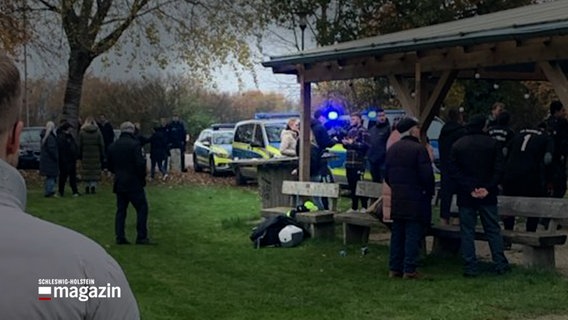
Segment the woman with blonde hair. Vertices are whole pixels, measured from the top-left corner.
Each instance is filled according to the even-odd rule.
[[[296,117],[288,120],[286,127],[281,133],[281,137],[280,148],[279,148],[281,155],[286,156],[293,157],[297,156],[296,149],[297,142],[299,133],[299,121]]]
[[[54,122],[50,121],[46,123],[45,130],[41,134],[40,164],[39,167],[40,175],[45,176],[44,185],[44,193],[45,197],[52,197],[56,195],[54,189],[59,171],[59,163],[58,147],[56,133],[56,128]]]
[[[101,178],[102,162],[104,158],[104,144],[102,135],[93,117],[89,116],[85,120],[81,128],[79,136],[79,158],[81,161],[81,179],[86,183],[85,194],[96,194],[96,187]]]

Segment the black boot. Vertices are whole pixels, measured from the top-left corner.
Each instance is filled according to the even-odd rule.
[[[91,186],[91,194],[95,194],[96,193],[94,185],[92,188]]]
[[[90,194],[90,187],[86,186],[88,187],[85,187],[85,194]]]

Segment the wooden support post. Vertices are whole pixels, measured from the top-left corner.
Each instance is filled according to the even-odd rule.
[[[523,262],[524,266],[542,269],[555,270],[555,250],[554,246],[538,247],[533,247],[525,245],[523,248]]]
[[[303,73],[300,76],[301,89],[302,109],[301,115],[300,142],[299,167],[299,181],[310,181],[310,174],[309,170],[310,166],[310,152],[311,150],[310,139],[311,106],[311,83],[304,81]]]
[[[554,62],[543,61],[538,63],[540,67],[554,88],[557,95],[564,106],[568,106],[568,80],[565,74],[560,65]]]
[[[440,107],[452,85],[458,73],[458,70],[452,70],[450,71],[445,71],[438,80],[436,84],[425,105],[423,105],[423,109],[419,110],[420,112],[419,120],[422,125],[422,129],[424,136],[427,129],[432,121],[434,117],[439,111]]]
[[[401,76],[388,75],[389,84],[395,89],[396,94],[402,106],[406,111],[408,115],[417,115],[417,110],[414,108],[415,104],[411,96],[409,88],[404,84]]]
[[[367,244],[370,231],[370,226],[365,226],[343,223],[343,239],[344,245],[355,244]]]

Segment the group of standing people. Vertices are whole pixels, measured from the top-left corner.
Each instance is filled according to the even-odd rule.
[[[186,126],[176,113],[174,114],[171,121],[167,122],[163,117],[160,122],[155,122],[153,126],[153,134],[148,138],[141,138],[142,145],[150,142],[150,158],[151,162],[150,171],[150,179],[155,179],[156,166],[165,180],[168,176],[168,164],[171,158],[171,169],[178,170],[182,172],[187,172],[185,161],[185,151],[188,138]]]
[[[361,113],[351,113],[350,118],[350,125],[345,134],[340,140],[331,137],[324,126],[326,119],[321,110],[316,110],[310,124],[311,131],[310,172],[310,180],[316,182],[334,182],[326,160],[321,158],[326,149],[332,147],[337,143],[341,143],[346,150],[346,159],[345,164],[347,180],[351,195],[352,202],[350,212],[363,211],[367,208],[367,199],[356,195],[356,184],[362,179],[369,161],[372,169],[371,174],[374,182],[382,182],[384,175],[384,165],[386,154],[386,144],[391,131],[389,123],[384,111],[381,109],[377,111],[376,124],[368,130],[364,127]],[[299,152],[299,146],[297,142],[299,134],[299,120],[294,118],[289,120],[286,127],[281,134],[280,152],[284,156],[297,156]],[[325,200],[314,199],[319,208],[326,208]],[[358,210],[361,203],[362,210]]]
[[[467,123],[463,122],[457,110],[449,110],[448,120],[442,129],[440,137],[441,206],[440,213],[442,224],[450,224],[452,197],[456,194],[461,238],[461,251],[465,263],[464,276],[473,277],[479,274],[475,249],[475,230],[478,214],[488,240],[497,275],[511,270],[503,251],[511,245],[503,240],[497,206],[497,195],[536,197],[564,197],[566,190],[566,157],[568,153],[568,123],[564,107],[559,101],[553,101],[549,108],[549,117],[544,121],[514,132],[509,126],[511,115],[502,103],[495,103],[491,109],[491,114],[487,117],[480,115],[473,116]],[[391,239],[391,277],[404,276],[413,277],[416,267],[417,247],[416,235],[426,229],[420,228],[415,231],[406,227],[405,244],[411,251],[405,251],[404,264],[400,264],[399,250],[392,244],[397,238],[395,229],[398,219],[408,223],[409,219],[400,219],[399,213],[409,212],[398,207],[397,203],[407,204],[411,203],[406,197],[410,192],[396,189],[390,175],[392,166],[389,161],[390,149],[387,155],[387,182],[393,189],[393,234]],[[424,199],[422,215],[429,225],[430,206],[432,183],[427,188],[416,181],[411,183],[406,186],[414,186],[428,196]],[[536,231],[540,222],[547,229],[547,221],[542,221],[537,218],[528,218],[525,225],[526,231]],[[515,217],[503,217],[503,225],[505,230],[513,230],[515,223]],[[391,173],[399,181],[403,171]],[[395,167],[399,166],[403,156],[399,156]],[[410,237],[412,244],[408,245],[409,233],[415,236]]]
[[[41,134],[40,168],[40,174],[45,177],[44,188],[44,196],[49,197],[56,196],[55,185],[58,180],[58,196],[64,196],[66,183],[68,179],[73,196],[80,196],[77,184],[77,161],[81,160],[81,178],[85,185],[85,194],[95,194],[97,185],[101,178],[101,172],[105,163],[107,146],[114,140],[114,132],[111,125],[109,135],[107,130],[101,129],[93,117],[87,117],[78,131],[78,142],[73,136],[73,126],[68,122],[62,121],[58,128],[52,120],[47,123]],[[99,125],[104,128],[104,124]]]
[[[95,194],[97,185],[101,178],[103,168],[114,174],[113,191],[116,195],[115,235],[117,244],[129,244],[125,234],[125,223],[128,205],[132,203],[137,213],[137,231],[136,244],[150,244],[147,228],[148,205],[144,189],[146,182],[146,159],[142,147],[147,143],[151,144],[150,158],[151,162],[151,177],[153,179],[157,165],[165,180],[167,176],[167,160],[170,153],[178,161],[178,168],[183,172],[186,135],[185,126],[176,114],[168,124],[164,118],[159,125],[154,125],[154,133],[148,138],[141,135],[139,125],[129,122],[122,123],[120,127],[120,136],[115,139],[113,127],[103,114],[97,123],[92,117],[86,118],[78,132],[78,143],[73,134],[73,126],[64,120],[57,128],[51,120],[42,132],[40,163],[40,174],[45,177],[45,197],[56,196],[55,187],[56,181],[59,180],[58,196],[64,196],[66,182],[69,181],[73,196],[80,196],[77,185],[77,160],[81,161],[81,178],[85,185],[85,194]]]

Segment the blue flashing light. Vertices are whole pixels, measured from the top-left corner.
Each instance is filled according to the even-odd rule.
[[[301,113],[292,111],[293,112],[266,112],[256,113],[254,118],[257,119],[282,119],[295,118],[299,118]]]
[[[375,111],[369,111],[367,115],[369,119],[372,119],[376,118],[377,114],[377,112]]]
[[[328,119],[331,120],[336,120],[338,117],[338,113],[335,111],[330,111],[328,114]]]

